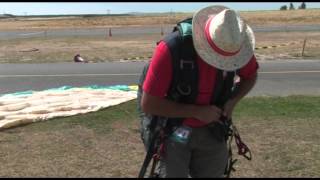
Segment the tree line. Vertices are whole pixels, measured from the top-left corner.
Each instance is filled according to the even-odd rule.
[[[301,2],[303,3],[297,8],[300,9],[306,9],[306,5],[305,2]],[[287,10],[288,9],[287,5],[284,5],[280,7],[280,10]],[[294,10],[295,8],[293,4],[294,3],[290,3],[289,8],[289,10]]]

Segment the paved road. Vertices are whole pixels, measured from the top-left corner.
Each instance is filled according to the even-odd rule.
[[[7,40],[20,38],[41,37],[61,37],[84,36],[105,36],[109,35],[109,28],[92,28],[88,29],[82,28],[84,29],[70,29],[50,30],[46,31],[28,30],[3,31],[0,31],[0,40]],[[294,25],[287,26],[253,26],[252,29],[256,32],[282,32],[303,31],[320,31],[320,25]],[[149,34],[161,34],[161,26],[151,26],[149,27],[120,27],[111,29],[112,35],[128,35]],[[168,33],[172,31],[173,26],[166,26],[162,28],[164,33]]]
[[[137,84],[139,76],[145,62],[111,62],[109,63],[90,63],[86,64],[68,63],[46,64],[0,64],[0,94],[3,94],[29,90],[43,90],[51,88],[55,88],[67,85],[80,87],[90,85],[128,85]],[[320,60],[305,60],[301,61],[285,60],[280,61],[268,61],[260,62],[260,67],[258,80],[256,85],[249,95],[250,96],[270,95],[271,96],[283,96],[295,94],[320,95]]]

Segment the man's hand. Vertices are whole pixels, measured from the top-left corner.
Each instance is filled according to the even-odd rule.
[[[228,100],[225,104],[223,110],[224,108],[223,115],[226,116],[229,120],[232,116],[232,113],[234,108],[239,101],[252,89],[255,84],[257,78],[257,74],[256,74],[249,79],[241,79],[239,83],[238,84],[238,88],[237,92],[233,97],[233,98]]]
[[[212,106],[197,106],[197,110],[195,116],[196,119],[209,123],[214,122],[220,122],[220,118],[222,114],[222,110],[219,108],[215,106],[211,105]]]
[[[236,104],[236,101],[232,100],[228,100],[224,106],[224,111],[222,112],[223,116],[227,117],[227,119],[230,119],[232,117],[232,113],[234,108]]]

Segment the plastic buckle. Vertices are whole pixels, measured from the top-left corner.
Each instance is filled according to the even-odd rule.
[[[189,61],[181,59],[180,64],[180,68],[183,69],[186,67],[188,67],[188,64],[190,68],[188,69],[193,69],[194,67],[194,62],[193,61]]]
[[[185,87],[187,88],[182,88],[180,83],[177,87],[177,89],[180,93],[181,95],[186,96],[191,94],[191,87],[189,86]]]

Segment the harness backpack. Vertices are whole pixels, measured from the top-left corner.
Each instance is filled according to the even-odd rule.
[[[196,57],[197,55],[193,45],[192,34],[192,19],[188,18],[180,22],[174,27],[173,32],[167,35],[162,41],[164,41],[168,47],[170,51],[172,59],[172,66],[173,70],[172,79],[166,98],[176,102],[182,103],[193,104],[195,101],[198,94],[198,67],[196,61]],[[137,96],[138,110],[140,118],[140,134],[147,153],[138,177],[143,177],[152,158],[154,159],[151,172],[149,177],[157,177],[153,172],[156,164],[156,160],[158,160],[162,150],[161,145],[165,138],[169,136],[173,132],[175,128],[182,124],[183,118],[169,118],[147,114],[141,110],[141,99],[143,92],[142,87],[150,64],[150,60],[144,67],[139,80]],[[217,73],[215,86],[211,101],[211,104],[214,104],[219,107],[222,108],[225,102],[231,97],[234,90],[234,77],[237,72],[227,72],[227,76],[223,78],[223,70],[217,70]],[[225,128],[216,128],[218,125],[215,126],[216,136],[223,134],[227,134],[227,132],[218,132],[222,130],[227,131],[229,130]]]
[[[167,98],[174,101],[184,103],[193,103],[195,100],[197,95],[198,81],[198,69],[197,65],[195,61],[196,57],[196,53],[193,46],[192,39],[192,32],[190,31],[191,19],[187,19],[177,24],[172,33],[165,37],[162,41],[165,42],[169,49],[172,57],[172,66],[173,70],[172,79]],[[167,118],[165,117],[156,116],[144,113],[141,108],[141,99],[143,91],[142,88],[145,77],[149,68],[150,62],[148,62],[144,67],[139,80],[138,87],[137,99],[138,105],[138,110],[140,118],[140,128],[141,138],[144,144],[146,149],[149,147],[151,139],[158,127],[167,127],[169,132],[171,127],[178,126],[182,122],[182,118],[176,118],[167,123]],[[161,41],[160,41],[156,44],[159,44]]]

